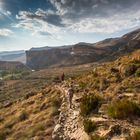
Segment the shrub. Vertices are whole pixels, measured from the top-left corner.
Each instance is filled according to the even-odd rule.
[[[93,132],[96,128],[96,124],[92,121],[88,119],[85,119],[83,122],[84,127],[84,131],[89,134],[89,133]]]
[[[140,107],[137,103],[130,101],[126,99],[120,99],[122,100],[118,100],[114,101],[110,104],[108,108],[108,112],[109,116],[113,117],[111,118],[123,119],[133,116],[140,116]]]
[[[105,139],[96,134],[93,135],[91,135],[91,140],[103,140]]]
[[[124,75],[126,76],[130,76],[134,74],[135,73],[137,68],[136,67],[134,64],[130,64],[126,66],[125,69]]]
[[[23,121],[27,119],[29,115],[28,116],[27,112],[23,111],[21,112],[20,113],[18,117],[19,121]]]
[[[140,69],[138,69],[135,74],[135,76],[140,77]]]
[[[10,131],[10,129],[1,129],[0,132],[0,140],[6,140],[6,136],[9,135]]]
[[[52,102],[52,105],[51,116],[54,116],[59,115],[60,111],[58,109],[60,108],[62,100],[61,99],[57,97],[58,98],[54,98]]]
[[[108,81],[104,78],[101,78],[100,81],[99,87],[100,91],[102,91],[106,89],[109,85]]]
[[[84,82],[80,82],[79,85],[79,87],[83,89],[87,87],[87,84]]]
[[[58,108],[61,106],[61,99],[57,98],[55,98],[52,102],[52,106]]]
[[[30,129],[30,133],[28,134],[32,137],[35,136],[37,132],[42,131],[46,129],[46,124],[42,122],[40,123],[39,123],[32,127],[32,129]]]
[[[125,140],[140,140],[140,131],[136,131],[131,135]]]
[[[100,104],[101,98],[101,97],[94,95],[90,94],[92,95],[85,95],[82,97],[80,107],[81,115],[84,116],[90,115],[90,113],[91,113],[96,110],[97,110]]]
[[[23,133],[19,135],[17,134],[14,136],[16,140],[20,140],[18,139],[23,140],[27,140],[31,139],[31,138],[36,136],[39,132],[44,131],[46,128],[46,123],[45,122],[41,122],[39,123],[38,123],[32,126],[25,128],[23,132],[21,132]]]

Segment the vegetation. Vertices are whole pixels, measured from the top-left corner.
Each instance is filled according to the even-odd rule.
[[[136,116],[140,116],[140,107],[137,103],[130,101],[127,99],[122,99],[120,100],[116,100],[111,103],[108,108],[108,112],[109,116],[111,116],[113,118],[121,119],[125,119],[129,117]]]
[[[140,131],[138,130],[134,131],[128,138],[125,139],[128,140],[140,140]]]
[[[0,140],[13,139],[18,139],[23,140],[30,139],[38,135],[39,138],[44,137],[47,139],[51,139],[51,134],[53,130],[54,122],[54,117],[59,114],[57,113],[60,106],[60,98],[59,91],[55,90],[49,86],[47,88],[43,89],[47,92],[43,93],[41,91],[34,94],[34,92],[30,92],[28,98],[21,98],[10,106],[5,107],[1,107],[0,112],[1,119],[0,120]],[[54,108],[56,109],[54,114]]]
[[[101,97],[93,94],[88,95],[86,94],[84,95],[83,95],[80,106],[81,115],[84,116],[90,115],[93,111],[97,111],[99,106],[100,106],[101,102]]]
[[[105,139],[96,134],[93,135],[91,135],[91,140],[103,140]]]
[[[135,65],[130,63],[130,64],[127,65],[125,69],[125,74],[124,72],[125,76],[129,76],[133,75],[136,71],[136,69],[137,69]]]
[[[92,66],[88,67],[75,67],[50,69],[32,72],[31,73],[21,72],[17,72],[13,74],[9,73],[2,73],[2,76],[7,80],[2,80],[0,84],[0,140],[11,139],[18,139],[22,140],[35,139],[51,139],[51,135],[55,124],[54,121],[58,116],[60,112],[59,108],[61,105],[61,93],[56,89],[54,79],[56,77],[58,77],[64,72],[66,76],[66,83],[73,83],[78,98],[75,102],[80,103],[80,112],[83,118],[87,118],[83,122],[84,130],[91,136],[91,140],[103,140],[103,138],[95,133],[101,130],[109,131],[109,138],[117,134],[118,136],[125,131],[123,123],[117,128],[115,124],[121,123],[118,119],[125,119],[125,126],[130,125],[129,117],[135,122],[131,123],[132,127],[136,128],[139,122],[138,118],[132,119],[140,116],[140,106],[138,101],[139,97],[139,61],[133,62],[130,59],[131,57],[126,56],[114,62],[107,63],[99,65],[95,72]],[[130,67],[126,70],[127,76],[121,76],[121,73],[118,69],[116,73],[111,73],[110,70],[112,68],[116,68],[120,63],[125,65],[127,63]],[[139,140],[139,131],[135,133],[128,138],[128,140],[132,139]],[[129,65],[132,65],[138,69],[133,71],[133,66],[132,67]],[[101,93],[99,97],[100,90],[103,90],[102,95]],[[113,99],[117,97],[120,99],[115,100]],[[101,121],[102,126],[98,125]],[[107,117],[107,112],[108,114],[111,117]],[[113,121],[112,122],[112,118],[117,120]],[[131,128],[128,132],[132,132]],[[99,123],[96,123],[96,118]],[[95,121],[90,121],[93,119]]]
[[[140,69],[138,69],[135,74],[135,76],[140,77]]]
[[[93,132],[96,128],[96,124],[92,121],[88,119],[85,119],[83,122],[85,132],[89,134],[89,133]]]
[[[20,121],[26,121],[24,120],[28,119],[29,114],[25,111],[21,111],[19,114],[18,119]]]
[[[12,71],[8,70],[4,70],[0,71],[0,78],[4,80],[16,80],[23,79],[23,78],[31,73],[30,70],[16,70]]]

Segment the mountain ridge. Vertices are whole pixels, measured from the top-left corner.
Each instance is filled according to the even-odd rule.
[[[28,51],[26,51],[26,64],[33,69],[44,69],[49,67],[64,66],[69,66],[83,64],[95,62],[99,62],[110,61],[117,59],[117,58],[133,51],[140,48],[140,29],[138,29],[134,31],[126,34],[121,37],[115,38],[109,38],[102,41],[100,41],[96,43],[87,43],[81,42],[74,45],[63,46],[59,47],[46,47],[42,49],[40,48],[32,49]]]

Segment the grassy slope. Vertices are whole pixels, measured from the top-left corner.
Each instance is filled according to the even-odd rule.
[[[100,80],[105,79],[105,84],[102,88],[103,95],[105,100],[112,100],[119,95],[125,93],[134,93],[137,95],[132,99],[139,102],[138,87],[140,82],[140,78],[134,75],[126,77],[120,78],[120,76],[112,74],[110,71],[111,68],[117,66],[121,63],[130,63],[134,57],[139,57],[140,51],[137,51],[131,55],[122,58],[114,62],[104,64],[100,65],[95,69],[93,64],[86,65],[74,67],[50,69],[34,72],[30,75],[24,78],[24,80],[18,80],[6,81],[6,84],[0,87],[0,97],[1,101],[0,116],[0,139],[4,140],[6,136],[8,140],[22,139],[24,140],[36,137],[36,139],[51,139],[51,133],[53,129],[54,125],[54,121],[57,117],[58,113],[58,109],[57,107],[59,103],[57,102],[61,96],[60,92],[56,90],[54,85],[51,80],[65,72],[68,78],[72,77],[72,79],[67,82],[72,82],[76,85],[80,85],[75,87],[77,93],[81,95],[87,93],[100,94]],[[9,99],[12,104],[4,107],[5,102],[9,102]]]
[[[24,79],[14,80],[8,80],[4,81],[4,86],[3,83],[0,87],[0,140],[5,140],[3,139],[12,140],[18,140],[16,139],[24,140],[28,140],[32,138],[48,140],[51,139],[51,135],[55,122],[57,118],[59,105],[60,105],[61,97],[62,96],[59,91],[55,88],[55,83],[53,83],[53,79],[60,76],[63,71],[66,75],[66,79],[70,78],[70,77],[74,78],[75,76],[80,75],[91,69],[90,65],[84,65],[84,69],[83,66],[60,68],[52,69],[48,69],[34,72],[29,75],[25,76]]]
[[[97,114],[97,119],[101,117],[104,115],[108,117],[107,121],[109,122],[103,122],[102,125],[106,127],[106,126],[111,127],[111,125],[115,125],[110,121],[112,120],[108,115],[108,107],[111,102],[116,100],[119,99],[126,99],[130,101],[136,102],[139,106],[140,108],[140,76],[136,75],[135,71],[132,75],[126,76],[124,75],[123,71],[117,72],[111,72],[111,69],[119,67],[120,65],[125,66],[121,68],[126,71],[126,66],[130,67],[129,66],[132,64],[137,65],[137,70],[140,71],[140,50],[139,50],[120,58],[114,62],[101,64],[101,65],[96,68],[89,71],[87,75],[82,75],[73,80],[74,84],[75,85],[79,85],[76,90],[78,95],[83,95],[87,94],[94,95],[100,95],[103,99],[103,103],[106,105],[100,107],[99,110],[102,110],[101,114],[97,112],[97,113],[90,112],[88,117],[86,118],[91,118],[96,116]],[[123,120],[114,120],[115,123],[121,124],[121,127],[127,128],[129,130],[130,128],[130,132],[129,135],[134,130],[139,128],[140,118],[135,116],[132,116],[134,117],[129,119],[129,117],[134,114],[127,113],[128,112],[130,111],[128,107],[130,106],[122,103],[122,107],[118,110],[125,109],[125,111],[127,115],[126,116],[122,110],[122,112],[120,111],[119,117],[125,119]],[[101,128],[97,126],[95,133],[97,130],[97,134],[99,134]],[[132,130],[131,132],[131,127],[128,126],[132,126]],[[113,107],[116,108],[116,107],[117,106]]]

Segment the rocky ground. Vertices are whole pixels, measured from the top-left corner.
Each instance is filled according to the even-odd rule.
[[[140,140],[140,113],[139,115],[140,107],[140,76],[139,72],[140,68],[140,64],[139,51],[127,56],[121,58],[114,62],[110,63],[102,64],[93,69],[94,70],[86,75],[82,75],[78,77],[72,81],[66,81],[68,84],[62,84],[55,87],[60,90],[63,97],[62,105],[61,105],[59,118],[54,129],[52,136],[53,140]],[[81,115],[81,100],[83,97],[83,95],[91,96],[100,96],[102,99],[96,111],[91,110],[91,112],[86,116]],[[69,109],[65,91],[70,84],[68,82],[72,83],[75,89],[75,93],[73,99],[73,108]],[[86,125],[83,123],[86,118],[95,124],[95,127],[93,131],[87,132],[85,130]],[[109,110],[110,107],[115,101],[113,108],[114,110]],[[115,118],[112,114],[110,115],[109,111],[112,113],[115,110]],[[117,104],[119,101],[121,105]],[[84,103],[88,105],[88,102]]]
[[[75,101],[79,98],[75,95],[74,94],[73,100],[73,104],[72,109],[69,108],[69,104],[67,100],[67,96],[65,92],[67,90],[66,86],[65,88],[62,86],[57,86],[57,88],[59,88],[63,94],[64,95],[63,98],[62,104],[60,108],[60,113],[58,121],[54,129],[52,136],[53,139],[58,140],[56,139],[69,140],[89,140],[89,138],[87,134],[86,134],[84,130],[83,125],[81,125],[81,120],[79,106],[79,102],[77,102]]]
[[[60,108],[60,113],[58,121],[57,120],[56,125],[52,134],[52,139],[55,140],[89,140],[91,139],[88,134],[84,131],[83,122],[82,124],[83,119],[80,114],[79,102],[77,102],[81,97],[76,96],[78,95],[74,95],[73,100],[73,108],[71,109],[69,108],[69,104],[67,100],[67,96],[65,92],[66,90],[67,89],[62,87],[64,86],[57,86],[58,90],[59,88],[63,94],[64,94],[62,104]],[[110,117],[106,115],[105,108],[107,105],[106,101],[105,103],[102,104],[98,113],[93,115],[89,119],[95,122],[97,127],[94,133],[102,137],[106,140],[126,140],[130,133],[134,132],[135,130],[140,128],[140,119],[133,120],[131,123],[131,120],[119,120],[111,119]],[[137,95],[133,94],[130,94],[126,93],[128,94],[124,94],[124,96],[133,97]]]

